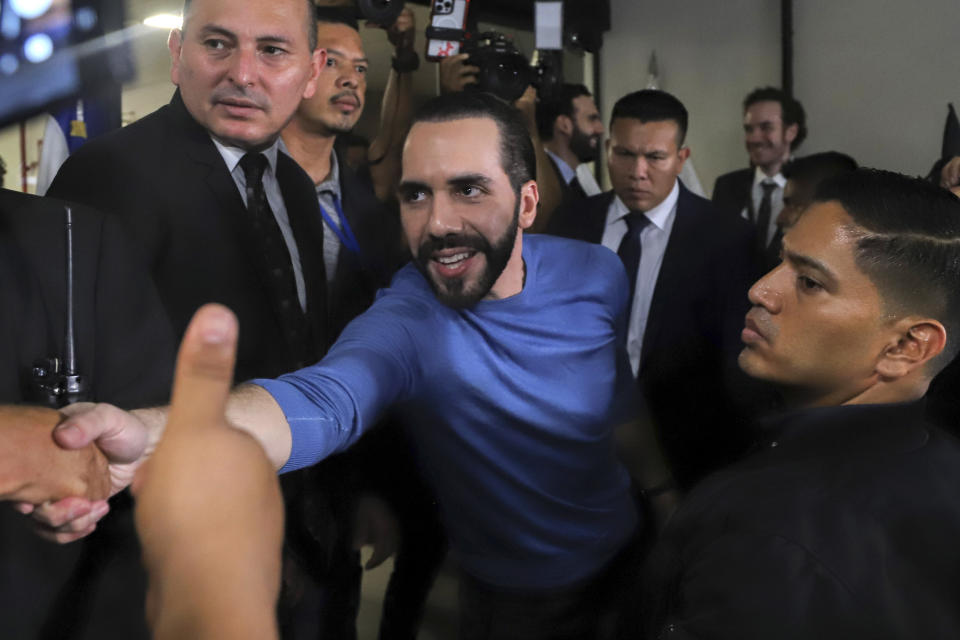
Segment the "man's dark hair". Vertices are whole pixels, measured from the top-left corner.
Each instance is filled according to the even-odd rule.
[[[538,100],[536,111],[536,118],[539,135],[542,141],[550,141],[553,137],[553,129],[556,119],[562,115],[574,119],[575,108],[573,103],[576,98],[582,96],[593,96],[583,84],[564,83],[550,98]]]
[[[946,328],[948,337],[945,349],[932,363],[932,372],[940,371],[960,350],[960,200],[949,192],[918,178],[910,178],[893,172],[870,169],[861,169],[830,178],[820,185],[815,198],[817,202],[836,201],[851,216],[857,228],[856,263],[877,287],[891,314],[919,314],[939,320]]]
[[[521,186],[527,182],[536,179],[536,156],[533,144],[521,114],[517,109],[492,94],[476,92],[458,92],[439,96],[428,101],[414,115],[411,126],[419,122],[435,123],[472,118],[490,118],[496,123],[499,133],[501,166],[508,177],[515,192],[519,193]]]
[[[316,50],[317,46],[317,22],[315,14],[315,7],[314,0],[305,0],[307,7],[307,20],[306,25],[309,48],[311,52]],[[186,23],[186,17],[193,0],[184,0],[182,15],[184,19],[184,26]]]
[[[851,156],[835,151],[827,151],[797,158],[784,165],[781,172],[786,179],[802,184],[803,188],[813,194],[821,182],[834,176],[852,172],[858,169],[858,164]]]
[[[315,6],[315,12],[316,18],[318,23],[341,24],[348,26],[355,30],[359,30],[359,24],[356,15],[356,8],[351,5],[350,7],[336,6]]]
[[[750,106],[756,103],[770,101],[779,103],[781,107],[781,113],[784,129],[794,124],[798,125],[797,135],[791,143],[791,151],[797,149],[807,136],[806,117],[804,109],[800,102],[782,90],[774,87],[762,87],[754,90],[747,95],[743,103],[744,114]]]
[[[639,120],[644,123],[649,122],[672,121],[677,124],[678,130],[677,148],[683,147],[688,125],[688,112],[682,103],[674,96],[664,91],[649,89],[645,89],[628,94],[620,98],[613,107],[610,123],[611,129],[618,118],[631,118]]]

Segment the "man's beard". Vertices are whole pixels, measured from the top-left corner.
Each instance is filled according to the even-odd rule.
[[[592,162],[596,160],[598,156],[599,146],[599,136],[587,134],[575,126],[570,139],[569,147],[571,151],[581,163]]]
[[[487,295],[506,267],[515,246],[519,218],[520,198],[518,197],[513,219],[503,235],[491,244],[486,238],[478,234],[449,234],[443,237],[432,236],[420,246],[413,262],[428,281],[436,296],[442,303],[450,307],[460,309],[472,307]],[[485,255],[485,265],[483,271],[471,286],[461,278],[445,278],[439,283],[434,280],[428,268],[433,253],[441,249],[460,247],[472,249]]]

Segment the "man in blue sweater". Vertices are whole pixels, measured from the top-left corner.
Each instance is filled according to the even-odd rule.
[[[618,257],[602,247],[557,238],[523,235],[535,218],[538,198],[533,147],[518,112],[491,96],[465,93],[437,98],[419,111],[404,148],[400,197],[404,232],[414,257],[368,311],[352,321],[321,363],[273,380],[257,380],[236,389],[228,402],[228,421],[255,436],[280,471],[303,468],[352,445],[388,406],[416,415],[414,438],[424,470],[438,495],[453,546],[463,571],[461,638],[592,638],[601,618],[612,605],[639,526],[626,472],[614,455],[614,427],[632,418],[630,371],[624,353],[626,277]],[[125,413],[102,404],[88,413],[67,419],[56,436],[63,446],[75,446],[108,432],[114,442],[141,438],[142,445],[114,453],[101,438],[101,448],[128,472],[150,454],[164,429],[166,410],[150,409]],[[68,520],[54,509],[37,509],[58,536],[71,537],[94,524],[91,518]],[[660,484],[662,467],[647,465],[641,485]]]

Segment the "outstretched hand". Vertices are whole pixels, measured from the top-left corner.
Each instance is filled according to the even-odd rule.
[[[196,313],[186,332],[180,348],[166,431],[152,456],[137,473],[133,488],[136,499],[136,523],[143,547],[144,560],[150,576],[148,611],[156,638],[202,637],[269,638],[277,636],[274,609],[279,591],[283,514],[279,487],[274,468],[261,446],[252,436],[227,424],[225,410],[233,376],[238,331],[236,319],[230,311],[220,305],[206,305]]]
[[[58,410],[29,406],[0,406],[0,427],[3,438],[0,448],[5,454],[0,466],[0,500],[20,501],[28,505],[57,500],[70,496],[82,496],[85,502],[103,501],[110,493],[107,458],[96,446],[90,445],[69,451],[63,450],[54,443],[52,436],[54,429],[65,417]],[[21,511],[32,507],[21,507]]]

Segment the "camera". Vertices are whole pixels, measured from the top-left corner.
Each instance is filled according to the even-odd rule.
[[[356,18],[363,19],[382,26],[389,26],[394,23],[404,8],[404,0],[356,0],[357,13]]]
[[[533,64],[519,51],[510,39],[500,32],[490,31],[479,34],[476,38],[468,38],[463,41],[461,51],[469,54],[469,63],[479,68],[476,84],[467,85],[468,90],[472,90],[492,93],[504,100],[511,103],[521,96],[529,84],[536,88],[541,99],[550,96],[562,82],[561,51],[536,51]]]

